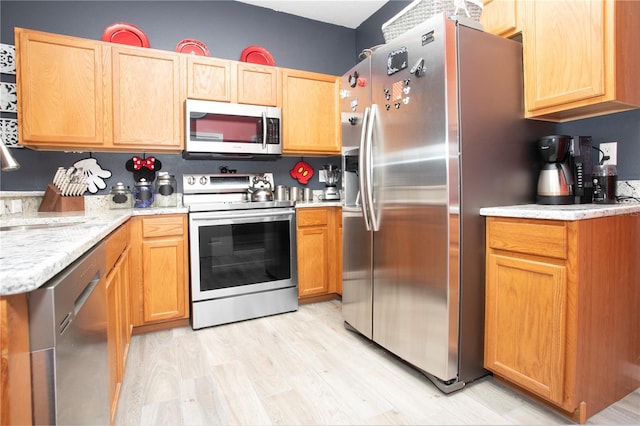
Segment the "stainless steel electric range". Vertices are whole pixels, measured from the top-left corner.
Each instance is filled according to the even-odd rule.
[[[266,190],[262,194],[261,201],[252,201],[255,181],[267,182],[273,189],[273,177],[272,173],[256,174],[242,174],[223,173],[219,174],[183,174],[183,200],[189,211],[189,241],[192,317],[192,328],[196,329],[298,310],[298,297],[295,224],[295,209],[291,201],[273,201]]]

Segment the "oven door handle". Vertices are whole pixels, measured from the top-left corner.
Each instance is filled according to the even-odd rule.
[[[240,219],[263,218],[267,217],[275,219],[283,218],[288,220],[291,216],[295,215],[295,209],[285,209],[287,210],[275,212],[274,211],[262,212],[252,212],[248,213],[240,212],[236,210],[223,213],[218,212],[212,216],[211,212],[205,213],[207,216],[196,216],[191,213],[191,220],[194,222],[212,222],[220,220],[236,219],[240,220]]]
[[[262,149],[265,150],[267,145],[267,116],[266,111],[262,111],[262,120],[263,124],[262,133],[263,131],[262,140]]]

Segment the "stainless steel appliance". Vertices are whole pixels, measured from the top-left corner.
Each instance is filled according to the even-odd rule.
[[[281,129],[282,111],[277,107],[271,107],[187,99],[185,103],[186,115],[186,142],[183,157],[189,159],[206,159],[223,157],[254,158],[276,158],[282,154]]]
[[[324,166],[322,170],[325,175],[325,187],[322,193],[322,200],[327,201],[333,201],[340,200],[340,193],[337,187],[337,184],[340,178],[341,174],[341,169],[333,165],[329,164]]]
[[[105,253],[103,245],[98,245],[40,288],[30,293],[28,298],[33,399],[33,424],[60,425],[83,424],[110,424],[109,377],[106,324],[107,320],[105,283],[103,279],[105,271]]]
[[[539,174],[537,188],[537,204],[558,205],[591,203],[593,196],[592,167],[591,156],[592,152],[591,137],[585,136],[553,135],[547,135],[538,140],[538,149],[543,163]]]
[[[272,174],[187,174],[183,175],[183,202],[189,209],[189,233],[191,281],[192,325],[194,329],[298,310],[295,210],[291,201],[251,196],[259,190],[253,186],[256,181],[262,186],[266,180],[270,189],[274,187]]]
[[[465,384],[488,373],[483,369],[484,279],[484,218],[478,214],[481,207],[532,202],[535,192],[534,154],[533,143],[553,126],[549,123],[529,121],[523,118],[522,44],[469,28],[440,14],[371,53],[371,66],[364,60],[346,73],[341,93],[348,109],[342,117],[355,117],[355,125],[343,120],[343,127],[360,128],[351,141],[344,140],[343,273],[342,309],[346,327],[355,330],[418,369],[446,393],[461,389]],[[372,100],[359,116],[365,96],[353,91],[370,87]],[[357,109],[351,109],[357,97]]]
[[[603,164],[605,165],[598,164],[593,167],[593,202],[600,204],[600,203],[611,204],[617,202],[616,192],[617,186],[617,170],[616,165],[610,164]]]

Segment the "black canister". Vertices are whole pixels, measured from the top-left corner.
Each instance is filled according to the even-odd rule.
[[[617,170],[615,165],[608,164],[604,165],[595,165],[593,171],[593,203],[616,203]]]
[[[134,198],[135,202],[134,207],[139,208],[144,208],[151,207],[154,201],[154,192],[152,182],[147,181],[145,178],[141,178],[140,181],[136,182],[134,188]]]

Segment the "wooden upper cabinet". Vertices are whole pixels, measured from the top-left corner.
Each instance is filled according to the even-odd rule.
[[[560,122],[601,115],[640,107],[640,81],[637,77],[637,71],[640,67],[640,45],[638,41],[637,20],[640,15],[640,2],[615,0],[565,1],[532,0],[517,3],[524,19],[523,45],[525,84],[525,117]]]
[[[184,148],[182,125],[184,90],[182,86],[181,69],[181,59],[185,58],[177,53],[116,45],[112,45],[113,131],[113,146],[119,148],[149,152],[160,151],[180,151]]]
[[[110,126],[105,118],[108,112],[108,102],[105,96],[104,73],[110,61],[109,57],[103,54],[102,45],[94,41],[15,28],[15,36],[17,51],[17,76],[19,132],[19,144],[39,148],[63,146],[102,147],[110,138]]]
[[[280,74],[278,68],[270,66],[263,66],[227,60],[189,55],[187,59],[187,98],[213,101],[270,106],[281,106]]]
[[[232,74],[232,61],[193,55],[189,55],[186,62],[187,66],[187,98],[192,99],[207,100],[223,102],[231,102]]]
[[[183,149],[182,108],[185,92],[181,61],[185,57],[177,53],[126,46],[104,42],[16,28],[18,105],[19,143],[34,149],[91,151],[148,152],[179,152]]]
[[[282,69],[283,93],[283,154],[326,155],[341,155],[340,105],[339,92],[339,77],[335,76],[288,69]]]
[[[237,64],[237,91],[237,103],[270,106],[281,106],[280,76],[279,69],[272,66],[262,66],[239,62]]]
[[[516,0],[485,0],[484,7],[479,21],[483,25],[484,31],[504,37],[509,37],[515,34],[521,30],[518,20],[517,9],[517,4]]]

